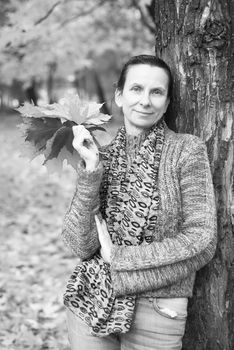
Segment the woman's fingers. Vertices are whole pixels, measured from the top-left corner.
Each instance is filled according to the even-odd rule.
[[[95,220],[97,228],[99,239],[100,243],[102,247],[105,246],[105,237],[106,235],[103,229],[103,225],[100,221],[97,215],[95,215]]]
[[[90,133],[85,127],[81,125],[76,125],[78,126],[73,126],[72,130],[73,130],[74,137],[73,142],[73,147],[79,151],[81,148],[86,146],[88,148],[86,144],[85,146],[85,141],[89,141],[89,143],[94,143],[93,139]]]
[[[74,137],[73,142],[73,146],[77,151],[85,162],[87,171],[88,170],[93,170],[98,166],[99,160],[99,152],[97,147],[90,132],[82,125],[77,125],[72,127]]]
[[[103,238],[108,240],[111,241],[111,240],[105,220],[100,221],[97,215],[95,215],[95,219],[98,231],[98,234],[102,236]]]
[[[110,261],[111,249],[113,244],[110,237],[105,220],[100,221],[97,215],[95,215],[95,220],[97,228],[99,239],[101,246],[101,254],[103,258],[106,262],[110,263]]]
[[[105,220],[102,220],[101,224],[103,229],[104,233],[108,234],[109,237],[109,231],[108,233],[107,225]]]
[[[102,227],[100,221],[97,215],[93,216],[95,217],[95,220],[97,228],[98,234],[100,233],[101,235]]]

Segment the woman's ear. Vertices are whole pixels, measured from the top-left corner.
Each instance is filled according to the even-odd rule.
[[[122,94],[120,90],[116,89],[115,94],[115,101],[117,106],[121,108],[122,106]]]

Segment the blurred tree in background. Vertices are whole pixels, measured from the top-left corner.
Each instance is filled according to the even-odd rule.
[[[27,98],[35,103],[42,101],[52,102],[62,96],[65,90],[72,86],[77,89],[82,97],[95,98],[101,102],[110,101],[114,90],[113,84],[116,80],[122,63],[130,56],[141,53],[154,53],[154,37],[153,2],[146,0],[139,1],[129,0],[44,0],[39,1],[35,0],[8,0],[1,2],[0,65],[1,87],[1,105],[11,105],[20,103]]]

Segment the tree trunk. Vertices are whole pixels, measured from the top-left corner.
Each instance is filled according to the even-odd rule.
[[[25,89],[25,93],[27,98],[29,102],[33,102],[35,106],[36,105],[37,105],[38,100],[37,85],[35,79],[32,79],[31,84]]]
[[[94,79],[96,86],[97,95],[100,103],[104,103],[101,109],[102,113],[106,114],[110,114],[110,113],[109,109],[106,103],[105,93],[104,91],[100,80],[98,74],[94,68],[93,73]]]
[[[189,315],[182,349],[191,350],[221,350],[234,350],[234,265],[233,206],[232,200],[233,194],[233,140],[234,130],[233,115],[234,57],[234,0],[155,0],[156,46],[156,54],[164,59],[172,68],[175,79],[175,93],[173,105],[174,117],[176,117],[176,126],[179,132],[185,132],[199,136],[206,142],[214,181],[218,216],[218,245],[215,257],[207,266],[198,272],[195,285],[194,296],[189,304]]]
[[[10,98],[10,100],[15,99],[17,99],[20,105],[24,103],[26,98],[25,93],[23,86],[23,82],[19,80],[15,79],[12,82],[11,87],[10,85],[9,89],[6,89],[6,86],[5,89],[6,90],[8,90],[7,93],[7,94]],[[8,106],[9,108],[9,105]]]
[[[54,62],[48,64],[48,69],[47,86],[47,90],[48,100],[49,104],[50,104],[55,102],[54,93],[54,78],[57,67],[57,64]]]

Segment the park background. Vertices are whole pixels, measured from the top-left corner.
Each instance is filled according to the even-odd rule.
[[[79,93],[81,98],[104,103],[102,112],[114,115],[106,133],[97,135],[102,144],[110,142],[122,121],[121,116],[113,101],[114,87],[122,65],[132,55],[146,53],[159,55],[171,66],[175,77],[175,93],[173,107],[168,122],[172,129],[200,136],[206,143],[215,187],[218,217],[218,245],[215,257],[210,264],[198,273],[194,296],[190,302],[188,323],[183,346],[183,350],[230,350],[234,348],[234,279],[233,156],[234,42],[234,4],[231,0],[61,0],[0,0],[0,236],[1,242],[0,247],[0,346],[1,350],[42,349],[69,350],[67,338],[65,315],[62,298],[66,282],[76,263],[76,259],[64,245],[60,237],[63,216],[69,204],[74,190],[76,175],[72,168],[65,166],[62,174],[48,174],[39,157],[31,162],[21,157],[23,140],[17,127],[21,119],[15,109],[27,100],[39,105],[58,101],[68,92]]]

